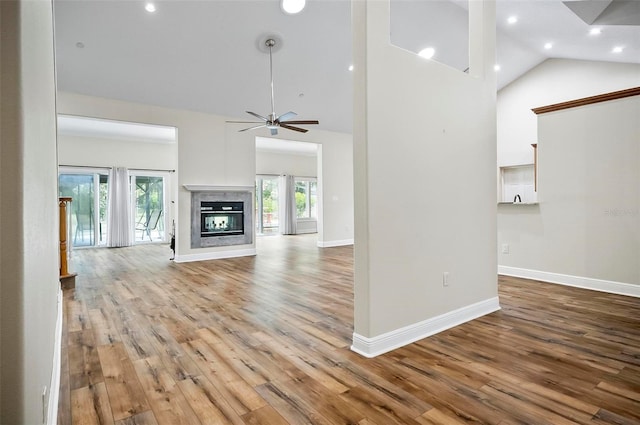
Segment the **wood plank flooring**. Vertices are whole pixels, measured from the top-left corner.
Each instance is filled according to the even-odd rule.
[[[266,237],[258,240],[259,256],[180,264],[169,261],[170,251],[166,245],[147,245],[116,249],[75,250],[76,287],[64,292],[63,350],[59,424],[171,424],[269,424],[310,424],[409,425],[473,423],[492,424],[640,424],[640,299],[504,277],[498,280],[502,310],[376,358],[368,360],[350,351],[353,307],[353,247],[316,248],[314,236]]]

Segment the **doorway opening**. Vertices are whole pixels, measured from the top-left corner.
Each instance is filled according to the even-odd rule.
[[[318,172],[321,166],[319,151],[321,144],[260,137],[256,137],[255,223],[257,236],[266,236],[286,234],[319,233],[321,216],[321,193]]]

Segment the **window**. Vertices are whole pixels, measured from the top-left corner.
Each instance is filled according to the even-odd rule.
[[[296,186],[295,195],[297,214],[297,219],[317,219],[317,181],[314,179],[300,179],[296,178]]]

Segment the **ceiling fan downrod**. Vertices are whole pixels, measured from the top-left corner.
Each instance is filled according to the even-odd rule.
[[[268,47],[269,51],[270,76],[271,98],[272,113],[270,119],[272,122],[275,121],[276,117],[275,111],[274,92],[273,72],[272,49],[276,43],[274,39],[270,38],[265,41],[265,45]]]

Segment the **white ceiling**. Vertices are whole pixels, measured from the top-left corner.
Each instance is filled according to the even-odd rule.
[[[250,110],[266,116],[270,111],[270,97],[268,56],[258,46],[268,34],[275,34],[283,41],[274,57],[275,106],[278,115],[290,110],[298,113],[297,119],[318,119],[321,125],[309,127],[350,133],[352,124],[352,75],[348,70],[351,60],[350,2],[346,0],[307,0],[307,7],[298,16],[282,13],[278,0],[164,0],[156,2],[157,12],[146,13],[143,1],[94,0],[90,1],[54,0],[58,86],[60,90],[175,108],[213,113],[237,119],[252,119],[243,111]],[[574,2],[568,7],[559,0],[497,0],[499,87],[503,86],[549,57],[640,63],[640,1],[586,0]],[[393,41],[414,50],[428,42],[413,34]],[[599,36],[589,36],[589,29],[596,26],[603,29]],[[517,24],[507,24],[507,18],[513,15],[518,17]],[[611,49],[617,45],[624,46],[622,53],[614,54]],[[548,42],[553,42],[553,49],[545,50],[543,46]]]

